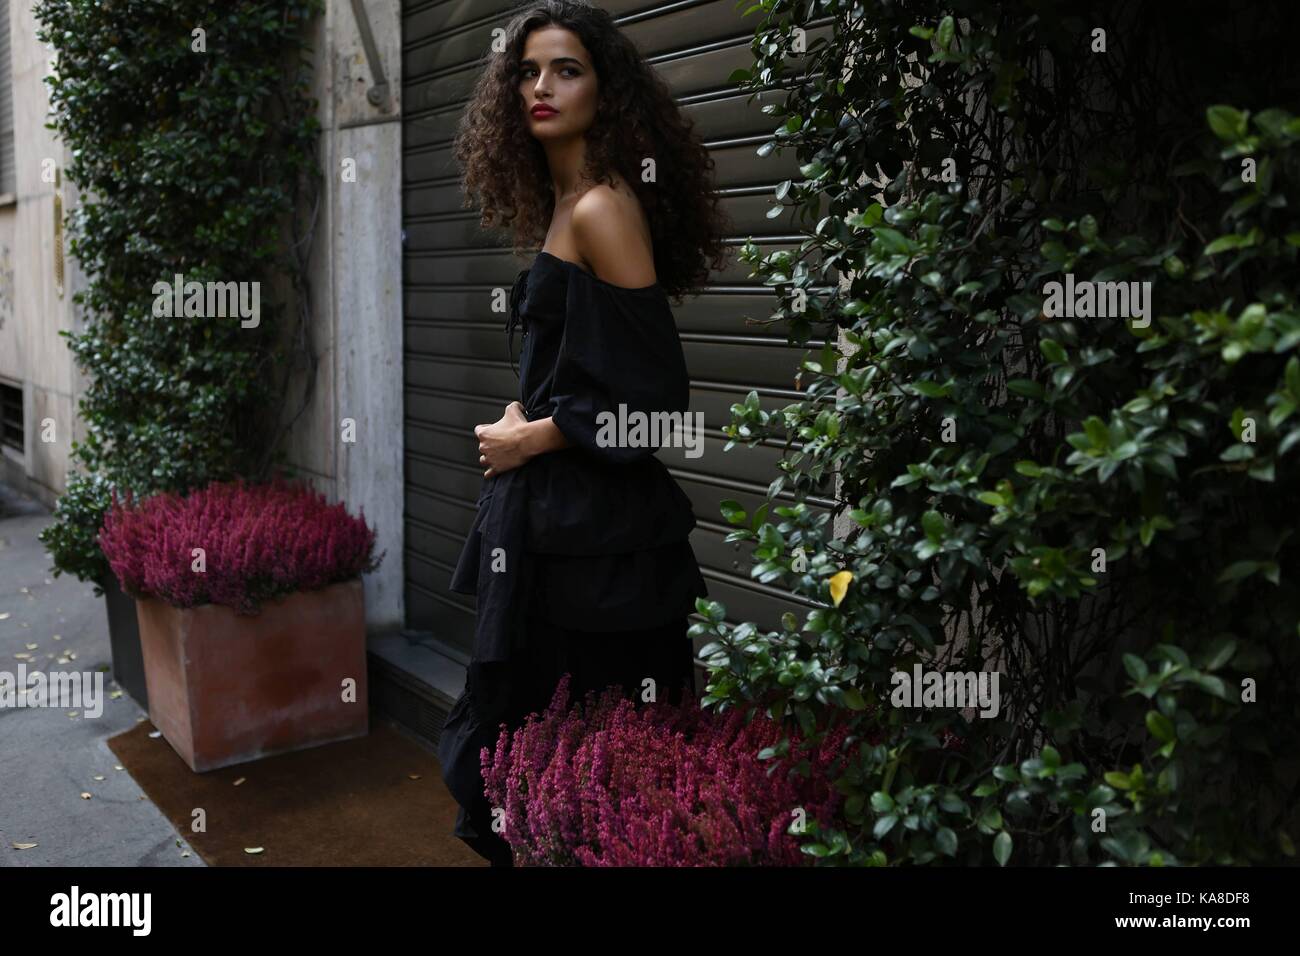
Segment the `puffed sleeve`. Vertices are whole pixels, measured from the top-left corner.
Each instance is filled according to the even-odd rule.
[[[602,281],[581,269],[573,268],[568,281],[565,326],[551,388],[553,422],[574,446],[611,464],[630,463],[650,456],[671,440],[671,423],[685,424],[689,403],[689,382],[683,350],[666,292],[658,286],[629,290]],[[638,418],[646,428],[642,437],[630,430]]]

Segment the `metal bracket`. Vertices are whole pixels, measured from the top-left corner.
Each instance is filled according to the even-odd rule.
[[[366,57],[372,74],[373,84],[367,91],[367,100],[373,105],[385,112],[390,110],[389,87],[364,4],[364,0],[351,0],[352,12],[357,23]]]

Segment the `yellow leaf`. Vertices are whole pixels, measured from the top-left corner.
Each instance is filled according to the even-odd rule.
[[[31,843],[16,843],[12,843],[13,848],[21,850],[33,848],[39,845],[33,842]]]
[[[853,572],[847,570],[843,570],[832,576],[829,580],[831,596],[834,606],[838,607],[846,595],[849,584],[854,578]]]
[[[263,847],[253,847],[251,848],[245,848],[244,852],[248,854],[259,854],[263,852]]]
[[[92,794],[88,792],[82,792],[80,795],[82,799],[92,799]]]

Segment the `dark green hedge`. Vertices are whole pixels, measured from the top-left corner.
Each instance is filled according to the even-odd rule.
[[[794,491],[750,514],[734,501],[723,506],[735,539],[755,542],[753,577],[818,603],[802,622],[789,613],[781,633],[722,623],[725,608],[706,601],[710,705],[758,707],[810,729],[851,721],[856,736],[838,782],[847,803],[838,827],[808,833],[805,850],[832,863],[1225,863],[1277,861],[1295,854],[1300,716],[1300,538],[1300,353],[1300,126],[1295,58],[1282,4],[1128,4],[1043,0],[889,3],[763,0],[748,87],[790,86],[789,99],[767,92],[779,148],[797,151],[803,177],[776,190],[781,203],[800,207],[806,238],[792,254],[746,246],[744,257],[777,293],[792,343],[829,342],[802,365],[803,401],[766,408],[755,393],[733,408],[732,443],[767,438],[791,443],[771,492]],[[952,708],[900,708],[891,703],[893,672],[999,670],[1001,713],[989,720]],[[1152,319],[1047,315],[1046,285],[1069,274],[1082,281],[1150,282]],[[804,501],[838,469],[843,535]],[[787,70],[798,27],[806,29],[805,79]]]
[[[287,358],[282,325],[291,304],[296,322],[306,322],[305,256],[311,229],[298,218],[312,205],[319,176],[314,155],[318,126],[309,92],[308,21],[322,8],[318,0],[294,2],[180,0],[163,4],[146,0],[43,0],[35,7],[41,40],[54,45],[58,69],[48,80],[55,129],[74,157],[65,173],[83,192],[83,203],[68,215],[72,252],[88,275],[88,289],[77,297],[85,318],[84,332],[64,335],[89,381],[78,412],[87,434],[72,450],[77,463],[52,525],[41,536],[60,571],[101,582],[108,568],[94,540],[112,489],[187,491],[213,480],[265,476],[276,460]],[[155,318],[153,287],[179,273],[189,282],[260,282],[260,324],[244,329],[238,317]]]

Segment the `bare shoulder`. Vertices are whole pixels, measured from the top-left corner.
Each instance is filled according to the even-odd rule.
[[[579,197],[573,209],[571,224],[579,253],[597,277],[611,284],[631,288],[640,288],[656,283],[654,260],[644,216],[639,200],[626,186],[615,188],[603,183],[593,187]]]

